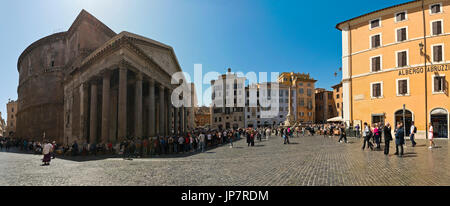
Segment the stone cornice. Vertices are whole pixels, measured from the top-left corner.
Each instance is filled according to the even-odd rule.
[[[109,42],[108,42],[103,46],[98,49],[89,56],[84,60],[83,59],[82,65],[77,69],[81,72],[93,64],[98,61],[121,48],[125,48],[131,51],[143,59],[152,67],[157,68],[158,72],[166,75],[170,78],[170,74],[165,70],[151,57],[130,41],[130,37],[124,36],[126,35],[122,35]],[[71,74],[76,71],[75,69]]]
[[[48,44],[59,40],[65,40],[66,34],[66,32],[59,32],[61,33],[56,33],[42,38],[39,40],[38,40],[30,45],[23,51],[18,60],[17,67],[17,69],[20,73],[20,64],[25,56],[31,52],[34,49],[42,45]]]

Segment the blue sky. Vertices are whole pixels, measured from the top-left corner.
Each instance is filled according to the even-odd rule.
[[[85,9],[116,32],[129,31],[167,44],[173,47],[183,70],[193,75],[194,64],[202,64],[204,73],[211,71],[225,72],[227,67],[231,67],[233,71],[254,72],[301,72],[310,73],[317,81],[316,87],[328,88],[340,82],[341,75],[335,78],[334,74],[341,65],[341,33],[334,27],[337,23],[369,12],[409,1],[410,0],[386,0],[380,1],[334,0],[314,1],[286,0],[70,0],[19,0],[11,1],[1,0],[0,17],[0,63],[0,110],[4,119],[6,115],[6,104],[9,98],[17,100],[17,87],[18,83],[17,60],[24,49],[36,40],[53,33],[67,30],[81,10]],[[203,85],[204,90],[209,85]]]

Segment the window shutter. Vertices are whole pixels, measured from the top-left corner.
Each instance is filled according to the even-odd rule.
[[[407,39],[406,35],[407,37],[406,32],[406,28],[401,29],[402,32],[400,33],[402,33],[401,38],[402,36],[402,41],[406,40]]]
[[[401,67],[403,66],[402,61],[403,60],[402,56],[402,52],[398,53],[398,57],[397,55],[398,61],[398,65],[396,66]]]
[[[376,67],[377,71],[380,71],[381,69],[381,57],[377,57],[376,60]]]
[[[373,84],[372,87],[372,95],[373,97],[377,97],[376,90],[376,84]]]
[[[442,46],[434,46],[433,49],[433,61],[438,62],[442,61]]]
[[[443,22],[439,21],[435,23],[437,23],[437,30],[438,34],[442,34],[442,23]]]
[[[372,48],[375,48],[376,46],[376,36],[372,36],[372,43],[371,41],[372,45]]]
[[[439,77],[435,77],[434,80],[434,92],[438,92],[439,90]]]
[[[406,66],[407,65],[406,52],[401,52],[402,62],[402,66]]]
[[[438,46],[434,46],[433,49],[433,56],[434,56],[433,60],[434,62],[438,62]]]
[[[376,69],[376,58],[372,58],[372,72],[378,71]]]
[[[432,31],[433,35],[437,35],[438,34],[437,31],[437,23],[439,22],[433,22],[432,25]]]
[[[402,80],[402,94],[407,94],[407,80]]]
[[[403,30],[399,29],[397,31],[397,41],[402,41],[402,31]]]
[[[376,35],[378,36],[375,36],[376,43],[376,47],[380,46],[381,44],[380,39],[380,35]]]
[[[377,97],[380,97],[381,95],[381,84],[377,84]]]

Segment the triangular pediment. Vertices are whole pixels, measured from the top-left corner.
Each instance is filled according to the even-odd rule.
[[[82,22],[86,22],[94,26],[111,38],[118,34],[113,31],[107,26],[91,14],[85,10],[83,9],[79,14],[67,32],[67,36],[70,38],[71,34],[72,36],[75,30],[76,31],[81,24]]]

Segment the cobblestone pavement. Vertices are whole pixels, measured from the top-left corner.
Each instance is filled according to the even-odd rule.
[[[312,186],[373,185],[450,185],[450,158],[447,140],[437,140],[438,148],[430,150],[425,146],[425,140],[419,140],[416,148],[409,146],[405,148],[405,156],[401,158],[393,155],[395,147],[391,145],[391,154],[386,156],[380,151],[361,150],[362,141],[358,139],[350,139],[348,144],[337,143],[337,138],[325,138],[321,136],[292,138],[290,145],[284,145],[280,137],[271,137],[269,141],[257,142],[255,147],[247,147],[245,141],[236,142],[232,149],[227,146],[218,147],[207,152],[186,157],[174,158],[157,158],[126,160],[115,158],[91,161],[74,161],[59,159],[52,160],[51,166],[40,166],[42,156],[36,155],[0,152],[0,185],[136,185],[217,186],[227,185],[234,186],[284,186],[299,185]]]

